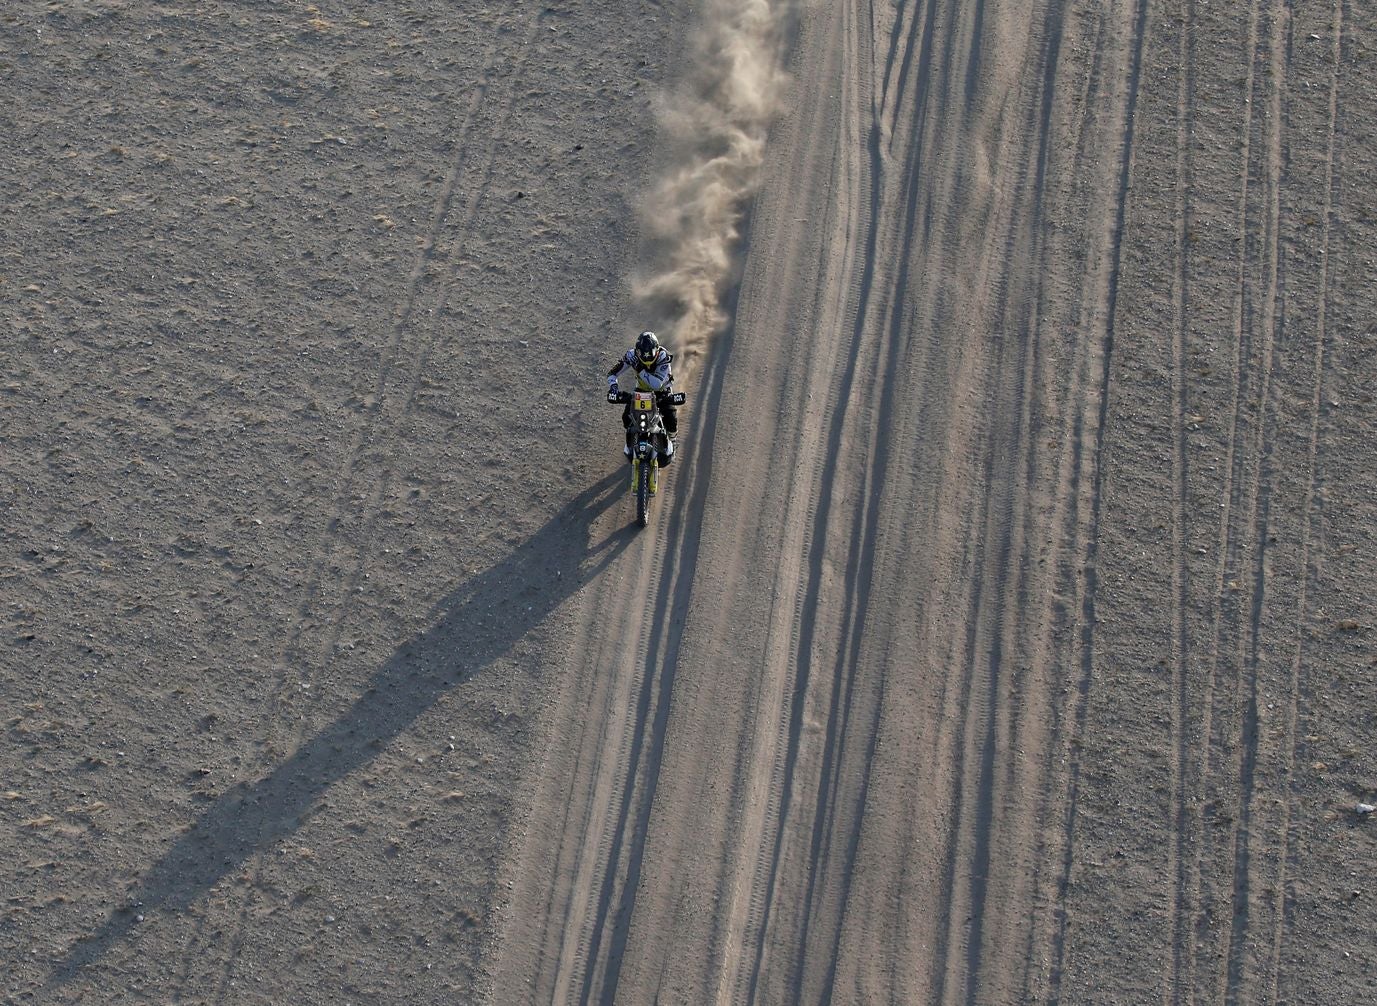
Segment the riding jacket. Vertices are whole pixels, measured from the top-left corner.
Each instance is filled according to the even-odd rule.
[[[662,347],[658,350],[655,362],[649,368],[641,364],[633,349],[629,349],[609,372],[609,377],[617,377],[625,366],[631,366],[636,369],[638,378],[637,391],[667,392],[673,379],[672,370],[672,355]]]

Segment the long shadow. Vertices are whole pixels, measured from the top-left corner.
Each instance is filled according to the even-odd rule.
[[[353,706],[268,774],[257,781],[241,783],[219,797],[151,869],[129,897],[144,913],[185,908],[254,855],[293,832],[330,786],[374,758],[384,746],[436,702],[447,689],[476,674],[506,653],[585,583],[602,572],[635,537],[634,525],[624,526],[597,543],[592,542],[593,523],[622,495],[624,474],[619,470],[586,490],[505,560],[470,579],[435,607],[426,629],[401,646],[375,673]],[[96,932],[79,939],[50,975],[49,986],[64,984],[122,940],[138,922],[133,910],[118,909]]]

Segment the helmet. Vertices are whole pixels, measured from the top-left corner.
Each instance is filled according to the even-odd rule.
[[[654,364],[659,354],[660,346],[657,336],[652,331],[644,331],[639,336],[635,344],[635,354],[642,364],[648,367]]]

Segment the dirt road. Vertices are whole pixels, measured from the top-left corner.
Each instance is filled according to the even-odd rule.
[[[639,326],[626,284],[642,246],[634,206],[669,166],[656,143],[655,95],[682,77],[694,10],[656,3],[452,4],[174,7],[96,0],[20,5],[0,16],[0,77],[8,86],[0,297],[12,342],[4,388],[4,794],[3,1000],[22,1003],[677,1003],[1368,1002],[1377,997],[1371,830],[1351,809],[1374,798],[1377,465],[1371,282],[1376,152],[1372,24],[1350,4],[803,3],[787,37],[788,101],[771,131],[729,326],[687,382],[680,451],[647,531],[635,532],[600,376]]]
[[[775,130],[734,326],[704,377],[690,454],[656,538],[617,560],[636,589],[586,606],[570,684],[556,709],[495,969],[491,1002],[932,1002],[1361,1001],[1374,946],[1356,911],[1343,915],[1344,872],[1293,852],[1325,832],[1363,842],[1336,808],[1371,789],[1371,778],[1342,790],[1311,775],[1301,736],[1356,729],[1367,712],[1309,705],[1308,669],[1339,632],[1369,633],[1372,611],[1326,622],[1318,502],[1341,436],[1326,408],[1341,362],[1334,278],[1343,12],[1256,8],[1244,14],[1154,5],[841,5],[810,6],[792,54],[792,111]]]

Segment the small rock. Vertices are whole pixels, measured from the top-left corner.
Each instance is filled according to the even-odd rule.
[[[326,915],[323,920],[328,924],[333,924],[336,920],[335,916],[331,915]]]
[[[1372,814],[1377,811],[1377,806],[1370,804],[1360,802],[1355,805],[1354,812],[1360,817],[1365,817]]]

